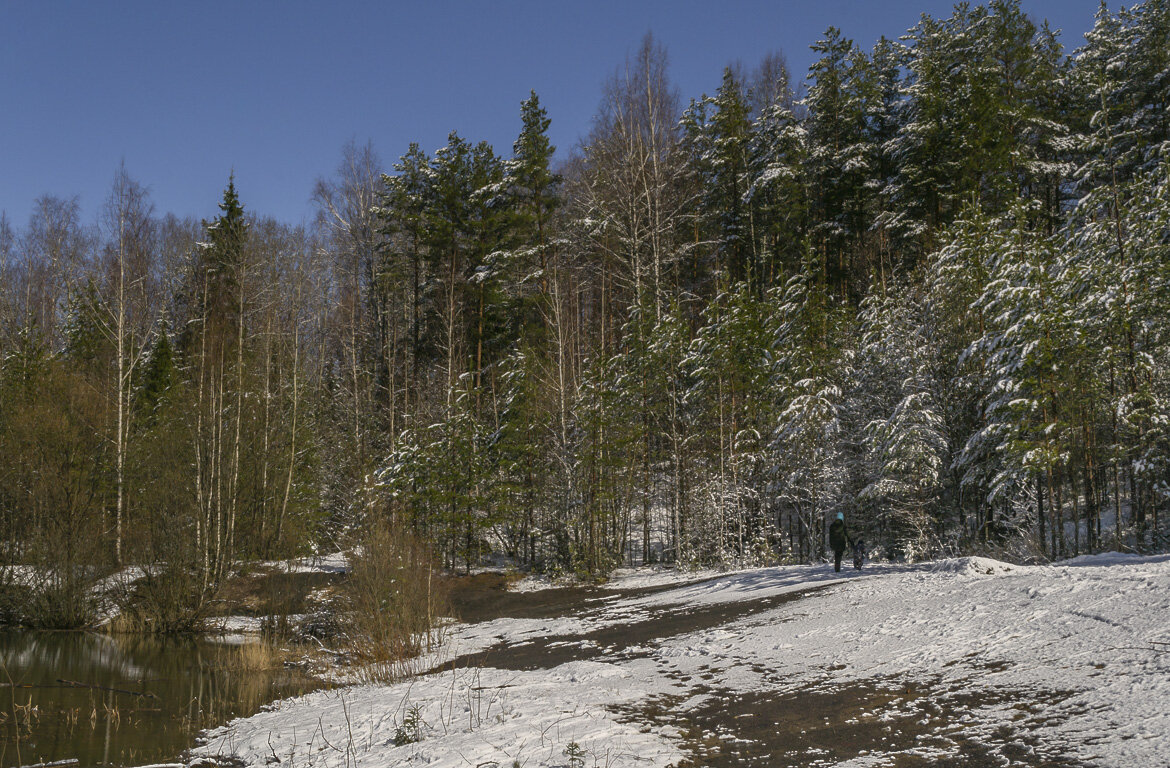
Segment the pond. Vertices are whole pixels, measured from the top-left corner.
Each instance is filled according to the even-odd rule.
[[[0,631],[0,766],[8,767],[75,759],[80,766],[132,766],[174,760],[193,743],[198,731],[238,716],[248,716],[270,701],[307,692],[319,686],[300,670],[279,668],[259,671],[247,668],[240,646],[201,639],[181,639],[71,632]]]

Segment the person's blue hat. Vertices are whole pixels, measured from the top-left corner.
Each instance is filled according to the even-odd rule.
[[[836,516],[838,520],[842,520],[843,522],[844,517],[842,512],[838,512]]]

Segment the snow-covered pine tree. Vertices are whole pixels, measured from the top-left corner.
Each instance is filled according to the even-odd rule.
[[[562,202],[558,193],[562,178],[551,170],[551,162],[555,149],[547,136],[551,122],[536,93],[532,93],[521,105],[522,129],[513,146],[513,156],[504,163],[504,176],[498,203],[508,208],[507,237],[500,258],[507,273],[508,314],[518,327],[516,331],[526,344],[539,344],[541,330],[547,321],[549,284],[552,279],[554,244],[553,217]]]
[[[1035,24],[1021,11],[1019,0],[995,0],[983,6],[957,5],[949,19],[924,18],[907,33],[906,125],[892,145],[900,164],[894,197],[921,238],[926,252],[935,248],[944,229],[973,202],[993,214],[1004,214],[1019,195],[1042,202],[1041,213],[1053,227],[1062,201],[1061,183],[1066,169],[1061,160],[1067,134],[1059,91],[1066,69],[1060,46],[1052,30]]]
[[[1160,363],[1166,353],[1167,335],[1164,319],[1170,306],[1166,261],[1167,192],[1166,171],[1165,165],[1124,185],[1105,184],[1084,197],[1069,232],[1069,272],[1078,292],[1078,323],[1095,343],[1101,407],[1107,415],[1100,439],[1105,452],[1097,459],[1110,467],[1104,478],[1091,477],[1101,486],[1112,485],[1110,512],[1116,517],[1118,536],[1131,537],[1138,546],[1145,546],[1152,514],[1164,517],[1164,496],[1154,490],[1164,482],[1159,472],[1164,452],[1159,446],[1164,435],[1165,385]]]
[[[936,353],[938,363],[935,377],[939,387],[939,404],[942,409],[950,453],[944,485],[964,534],[988,544],[1008,531],[1017,511],[1002,499],[991,498],[991,480],[1001,460],[986,443],[970,441],[987,426],[983,405],[992,385],[985,354],[970,346],[985,335],[989,322],[985,309],[976,302],[991,277],[1001,240],[997,222],[972,205],[943,235],[944,245],[929,256],[926,264],[924,332]]]
[[[820,253],[832,295],[842,298],[853,297],[857,289],[852,280],[853,260],[859,239],[869,226],[864,220],[866,191],[865,180],[869,170],[868,151],[865,135],[865,116],[860,87],[866,60],[852,41],[844,37],[839,29],[830,26],[823,38],[811,47],[821,57],[809,68],[810,85],[803,103],[808,112],[806,173],[809,181],[811,216],[811,236]]]
[[[839,304],[829,295],[822,263],[810,245],[801,271],[790,279],[779,297],[773,347],[773,386],[780,399],[775,427],[772,433],[770,471],[775,474],[778,508],[788,515],[789,546],[800,559],[823,556],[830,515],[841,506],[844,483],[840,437],[842,396],[841,379],[845,373],[841,344],[844,316]]]
[[[707,100],[705,114],[707,121],[701,128],[707,134],[701,144],[705,151],[700,159],[705,172],[701,178],[700,226],[713,250],[715,270],[730,284],[745,281],[759,289],[760,279],[755,247],[753,211],[744,198],[749,184],[751,129],[748,100],[743,84],[731,68],[725,68],[721,84],[715,96]]]
[[[642,444],[642,434],[631,387],[633,382],[626,368],[626,354],[619,353],[591,360],[583,373],[579,398],[573,405],[580,437],[576,454],[581,513],[579,518],[583,545],[579,554],[581,567],[589,573],[606,573],[621,564],[630,552],[631,527],[634,521],[635,483],[640,482],[637,463]],[[557,560],[563,568],[572,566],[568,531],[557,531],[554,541]]]
[[[1040,544],[1054,558],[1066,555],[1063,480],[1068,469],[1070,426],[1066,409],[1072,384],[1068,366],[1073,323],[1066,300],[1055,239],[1031,228],[1027,201],[1020,201],[1005,225],[994,259],[992,274],[976,304],[988,321],[981,337],[974,341],[969,351],[985,360],[992,386],[983,403],[986,425],[967,445],[982,456],[981,441],[991,440],[991,450],[1002,459],[1002,466],[991,479],[991,497],[1012,498],[1030,484],[1038,489],[1036,518]]]
[[[765,556],[776,504],[769,491],[771,480],[766,473],[768,436],[775,421],[771,360],[768,351],[772,335],[772,301],[757,299],[746,281],[717,296],[704,310],[704,323],[691,343],[685,363],[690,372],[686,403],[695,420],[694,440],[698,455],[705,457],[703,481],[694,487],[705,512],[704,535],[692,545],[700,559],[728,563],[758,562]]]
[[[547,391],[542,382],[540,358],[527,347],[518,346],[499,364],[497,376],[500,393],[497,401],[498,423],[488,445],[493,480],[491,486],[491,506],[499,540],[505,554],[535,567],[544,553],[542,532],[552,528],[553,499],[560,498],[556,492],[564,485],[565,473],[549,463],[554,454],[550,443],[556,428],[544,397]],[[570,512],[567,504],[559,507],[560,514],[567,516]]]
[[[429,261],[426,257],[427,233],[426,210],[430,193],[430,159],[415,143],[411,143],[407,151],[393,167],[394,174],[384,174],[377,213],[381,225],[382,245],[379,260],[378,281],[399,308],[393,321],[404,326],[400,332],[404,342],[401,359],[404,420],[407,427],[420,403],[423,373],[422,368],[428,357],[427,350],[430,343],[434,300]]]
[[[1086,44],[1077,50],[1071,79],[1076,89],[1077,107],[1087,118],[1080,155],[1084,162],[1077,175],[1086,193],[1096,187],[1123,184],[1158,165],[1164,144],[1170,140],[1170,126],[1165,115],[1170,106],[1170,5],[1164,0],[1148,0],[1113,13],[1102,3],[1092,29],[1085,36]]]
[[[858,492],[859,512],[850,527],[854,536],[863,535],[871,546],[881,544],[892,557],[914,560],[937,553],[946,522],[940,502],[943,474],[949,457],[943,417],[938,401],[930,346],[922,320],[922,308],[913,286],[897,284],[887,294],[873,293],[863,302],[859,319],[860,343],[854,361],[848,420],[861,428],[864,453],[861,462],[862,486]]]
[[[782,284],[800,268],[808,226],[808,190],[804,170],[807,159],[807,130],[794,113],[789,99],[781,99],[763,107],[753,122],[749,149],[750,175],[744,197],[755,213],[754,237],[757,241],[762,284],[769,287]]]

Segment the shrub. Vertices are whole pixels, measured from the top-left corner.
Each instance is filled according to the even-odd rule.
[[[211,589],[204,587],[197,570],[174,564],[166,564],[158,567],[145,569],[141,577],[127,585],[119,599],[123,610],[110,629],[127,632],[170,633],[194,633],[202,630],[209,613],[208,597]]]
[[[349,648],[359,662],[372,668],[380,666],[384,670],[380,677],[390,676],[394,665],[429,649],[438,642],[438,619],[447,612],[446,594],[428,547],[409,531],[378,521],[366,529],[350,560],[350,571],[341,588],[343,607],[341,622],[349,642]]]

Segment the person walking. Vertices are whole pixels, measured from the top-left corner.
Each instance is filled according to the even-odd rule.
[[[834,553],[835,572],[840,572],[843,555],[846,550],[852,543],[852,539],[849,535],[845,523],[843,513],[838,512],[835,519],[831,524],[829,528],[829,543]]]

